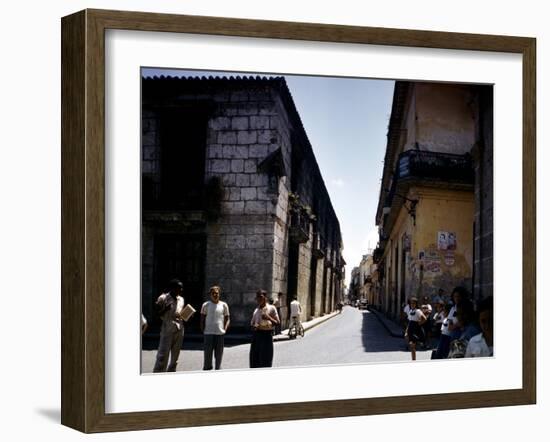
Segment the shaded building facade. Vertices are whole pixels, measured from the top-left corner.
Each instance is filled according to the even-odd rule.
[[[183,281],[185,299],[197,309],[207,297],[207,289],[212,285],[221,285],[223,299],[228,302],[234,328],[247,327],[254,307],[256,289],[263,288],[281,307],[281,316],[286,319],[286,310],[292,295],[297,295],[307,319],[332,311],[334,304],[342,295],[344,264],[342,257],[343,244],[339,224],[310,144],[284,78],[237,77],[207,78],[150,77],[142,79],[142,307],[147,317],[154,317],[153,303],[169,279],[176,277]]]
[[[492,86],[487,86],[397,81],[395,87],[376,222],[379,227],[379,244],[373,255],[379,269],[375,277],[379,285],[379,307],[390,316],[398,317],[407,298],[411,296],[436,298],[441,288],[448,296],[455,286],[461,285],[472,291],[476,300],[492,293]]]

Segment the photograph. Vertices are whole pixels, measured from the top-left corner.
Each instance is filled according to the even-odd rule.
[[[493,84],[484,84],[285,74],[281,73],[208,71],[154,66],[141,68],[141,327],[141,374],[211,370],[235,370],[424,361],[494,356],[493,341]]]

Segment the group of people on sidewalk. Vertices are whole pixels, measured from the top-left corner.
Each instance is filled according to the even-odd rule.
[[[184,334],[184,324],[188,319],[185,310],[186,306],[183,296],[183,283],[175,278],[168,285],[167,292],[160,295],[156,302],[157,311],[162,321],[159,344],[153,372],[172,372],[176,371]],[[224,349],[224,338],[230,325],[230,316],[228,304],[220,299],[221,291],[220,286],[212,286],[209,291],[210,300],[203,303],[200,312],[200,328],[203,334],[203,349],[204,357],[203,370],[221,369]],[[273,336],[275,332],[280,332],[280,316],[277,308],[269,298],[266,290],[261,289],[256,292],[256,302],[257,306],[253,312],[250,324],[253,333],[251,343],[249,359],[250,368],[272,367],[274,350],[273,343]],[[300,325],[301,307],[295,296],[290,305],[290,323]],[[141,325],[143,334],[147,328],[147,321],[142,314]]]
[[[410,297],[403,310],[403,316],[406,322],[405,337],[407,345],[411,352],[411,359],[416,361],[416,352],[419,345],[426,349],[431,348],[432,340],[437,338],[437,345],[432,354],[432,359],[460,358],[465,357],[487,357],[493,355],[493,296],[481,300],[476,307],[470,297],[469,293],[464,287],[458,286],[452,291],[450,303],[445,302],[443,290],[439,290],[439,295],[435,300],[435,312],[428,297],[423,297],[421,304],[416,297]]]

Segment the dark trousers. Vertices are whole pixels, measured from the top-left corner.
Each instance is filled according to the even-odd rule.
[[[272,367],[273,358],[273,342],[272,331],[256,330],[253,334],[250,352],[250,368]]]
[[[448,356],[450,348],[451,336],[445,335],[446,334],[441,334],[439,341],[438,347],[435,354],[434,359],[446,359]]]
[[[215,359],[215,369],[218,370],[221,368],[221,364],[223,355],[224,345],[224,335],[220,335],[204,334],[204,361],[203,370],[212,370],[212,360],[213,354]]]

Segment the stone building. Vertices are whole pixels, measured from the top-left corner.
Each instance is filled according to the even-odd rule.
[[[233,328],[247,327],[255,304],[255,291],[262,287],[275,301],[279,299],[283,319],[292,294],[296,294],[302,305],[305,319],[332,311],[336,301],[341,298],[344,275],[343,246],[339,222],[332,205],[312,149],[284,78],[244,77],[212,78],[145,77],[142,81],[142,302],[144,313],[153,318],[153,302],[169,279],[177,277],[183,281],[186,301],[198,308],[207,297],[207,289],[212,285],[221,285],[223,298],[230,306]]]
[[[449,295],[454,286],[463,285],[474,293],[475,298],[492,295],[492,86],[485,86],[397,81],[395,86],[382,181],[376,219],[380,235],[378,249],[373,253],[378,266],[376,278],[380,285],[380,308],[391,316],[397,317],[409,296],[435,296],[441,288]]]

